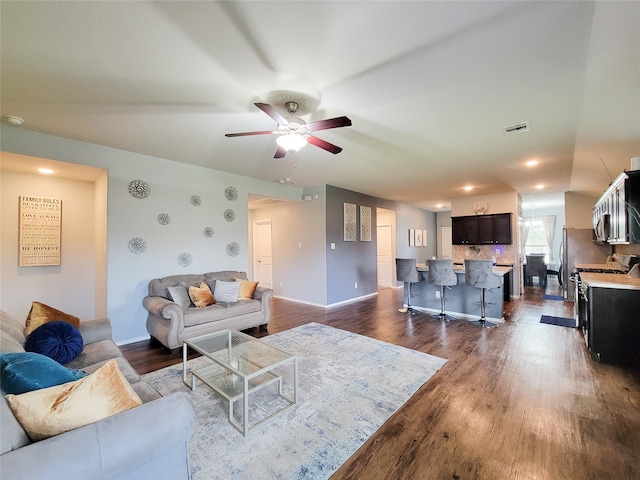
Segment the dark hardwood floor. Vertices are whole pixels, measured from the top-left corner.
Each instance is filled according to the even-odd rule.
[[[572,303],[542,299],[543,287],[528,287],[523,297],[505,304],[505,323],[494,329],[480,329],[460,320],[443,323],[423,313],[411,316],[397,312],[402,300],[402,289],[382,289],[377,297],[335,308],[327,309],[273,299],[273,315],[266,333],[254,328],[246,332],[258,337],[271,334],[310,322],[318,322],[448,359],[448,363],[397,412],[333,475],[331,479],[537,480],[640,479],[640,372],[596,363],[590,359],[580,330],[538,323],[541,315],[572,316]],[[141,374],[181,361],[181,355],[173,355],[151,341],[122,346],[125,356]],[[559,294],[557,282],[550,278],[546,293]]]

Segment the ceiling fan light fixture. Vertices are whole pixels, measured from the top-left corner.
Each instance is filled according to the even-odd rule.
[[[307,144],[307,140],[303,136],[293,133],[281,135],[276,139],[277,144],[286,150],[290,152],[296,152]]]

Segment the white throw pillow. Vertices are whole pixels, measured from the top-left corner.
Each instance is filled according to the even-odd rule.
[[[229,282],[225,281],[217,280],[215,284],[215,288],[214,295],[216,302],[222,302],[229,303],[238,301],[239,290],[241,285],[240,282],[234,282],[236,281]]]

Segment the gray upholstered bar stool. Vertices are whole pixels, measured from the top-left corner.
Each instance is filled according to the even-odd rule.
[[[403,282],[404,282],[405,291],[408,292],[407,308],[405,310],[404,306],[399,311],[402,313],[408,313],[415,314],[420,312],[411,307],[411,284],[419,282],[423,280],[422,274],[416,270],[416,259],[408,259],[396,258],[396,266],[397,280]]]
[[[448,321],[457,319],[456,318],[445,313],[445,287],[454,286],[458,284],[458,278],[453,269],[453,260],[449,259],[428,259],[428,282],[432,284],[440,286],[441,312],[438,314],[432,314],[432,318],[437,318]]]
[[[496,323],[486,321],[485,312],[485,289],[490,288],[496,288],[501,286],[501,278],[492,273],[493,264],[493,260],[469,260],[465,259],[465,282],[467,286],[479,288],[481,293],[480,297],[481,315],[479,320],[469,322],[474,325],[484,327],[497,327]]]

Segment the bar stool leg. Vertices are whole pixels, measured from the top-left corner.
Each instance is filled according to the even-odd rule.
[[[471,325],[489,328],[497,327],[497,324],[493,322],[487,321],[485,315],[485,288],[481,288],[480,296],[481,296],[480,304],[481,316],[479,320],[475,320],[470,322]]]
[[[407,309],[408,313],[412,314],[416,314],[420,313],[419,311],[411,307],[411,282],[408,282],[408,296]]]
[[[432,314],[431,317],[434,318],[447,321],[456,320],[457,318],[450,315],[446,314],[445,309],[445,294],[444,289],[445,289],[444,285],[440,285],[441,312],[437,314]]]

